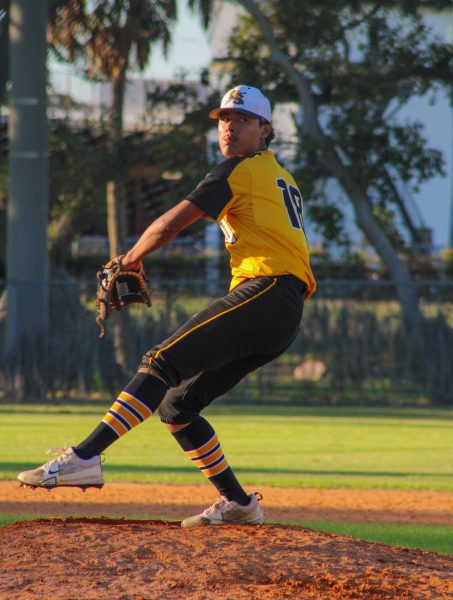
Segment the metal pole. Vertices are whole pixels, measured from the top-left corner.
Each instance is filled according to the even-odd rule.
[[[42,342],[47,339],[48,319],[48,262],[47,239],[48,205],[48,149],[46,79],[46,54],[47,0],[11,0],[10,11],[10,69],[12,85],[8,127],[10,147],[9,158],[9,196],[7,214],[7,262],[8,308],[6,332],[6,354],[13,357],[25,345],[32,350],[36,341]]]
[[[450,248],[453,248],[453,88],[450,95],[451,109],[451,171],[451,189],[450,212],[449,235],[448,243]],[[453,12],[451,12],[450,17],[450,23],[448,27],[448,33],[447,40],[451,45],[453,42]]]
[[[453,90],[451,96],[451,155],[451,190],[450,209],[449,240],[448,238],[449,247],[453,249]],[[453,24],[451,27],[452,33],[453,31]],[[453,32],[451,37],[453,38]]]

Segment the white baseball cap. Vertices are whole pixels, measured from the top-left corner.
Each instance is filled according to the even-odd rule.
[[[220,107],[212,110],[209,114],[210,119],[218,119],[222,110],[231,109],[255,116],[271,122],[272,118],[272,113],[270,101],[258,88],[244,85],[239,85],[229,90],[223,97]]]

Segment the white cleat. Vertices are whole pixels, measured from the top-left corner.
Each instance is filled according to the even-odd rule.
[[[51,460],[38,468],[22,472],[17,476],[21,486],[30,487],[34,489],[38,487],[45,488],[49,490],[55,487],[79,487],[84,490],[89,487],[101,488],[104,483],[100,456],[95,456],[86,460],[81,459],[77,456],[72,448],[50,449],[47,454],[59,454],[59,456]]]
[[[203,525],[222,525],[245,524],[262,524],[265,520],[264,513],[258,503],[262,496],[255,493],[249,495],[250,501],[247,506],[242,506],[234,501],[230,501],[225,497],[221,496],[218,501],[208,508],[202,513],[186,519],[181,522],[181,527],[195,527]]]

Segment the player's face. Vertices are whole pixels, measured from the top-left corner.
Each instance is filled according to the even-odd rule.
[[[233,110],[225,110],[220,114],[218,125],[218,136],[220,149],[224,157],[239,156],[265,149],[265,140],[271,130],[271,124],[261,124],[258,118]]]

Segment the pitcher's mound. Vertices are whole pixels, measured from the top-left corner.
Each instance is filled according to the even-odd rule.
[[[177,522],[129,520],[68,518],[64,519],[45,519],[11,524],[2,528],[0,539],[0,598],[25,600],[33,598],[72,599],[153,599],[216,600],[296,598],[323,600],[342,599],[440,599],[453,597],[453,556],[400,548],[317,532],[298,527],[262,525],[258,526],[205,527],[182,530]]]

